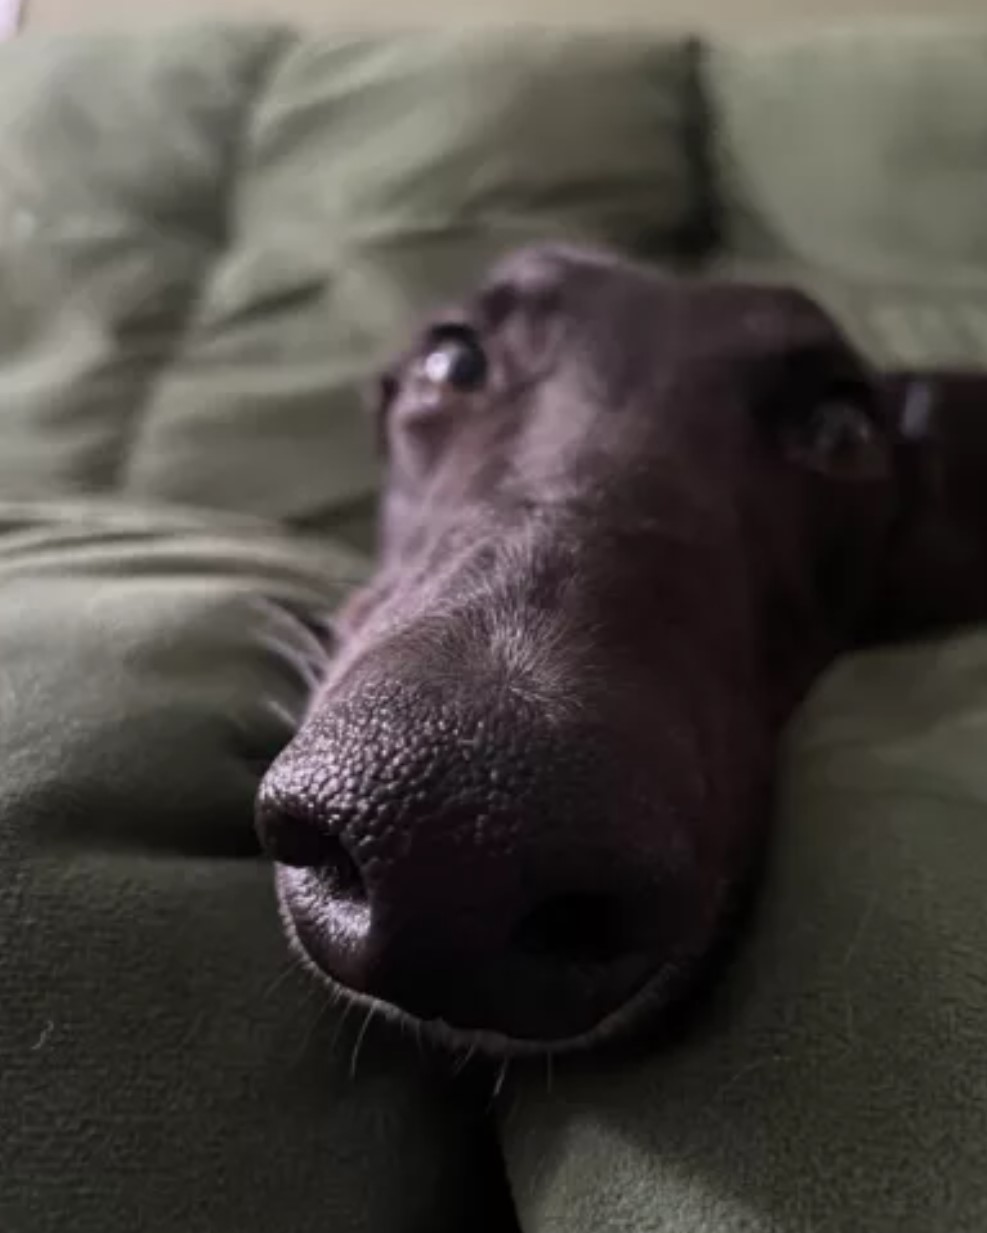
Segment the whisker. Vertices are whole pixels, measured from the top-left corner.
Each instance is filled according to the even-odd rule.
[[[289,1069],[292,1069],[302,1061],[308,1048],[317,1032],[323,1023],[332,1005],[330,1001],[326,1000],[322,1003],[302,1037],[300,1044],[292,1056]],[[320,991],[318,986],[313,986],[304,996],[303,1005],[306,1009],[311,1003]]]
[[[453,1069],[453,1077],[459,1077],[469,1064],[475,1055],[477,1046],[474,1041],[469,1046],[458,1060]]]
[[[505,1083],[509,1067],[510,1059],[505,1057],[502,1061],[498,1076],[493,1087],[490,1104],[492,1106],[499,1098]]]
[[[293,976],[300,971],[294,962],[287,962],[271,981],[259,992],[258,1001],[266,1002]],[[307,994],[310,989],[306,989]]]
[[[377,1009],[376,1005],[372,1004],[368,1009],[365,1019],[356,1039],[351,1060],[350,1071],[350,1080],[355,1082],[357,1070],[358,1057],[368,1029]]]
[[[338,1005],[339,1000],[343,1002],[343,1006],[330,1046],[330,1052],[334,1054],[339,1044],[348,1017],[355,1004],[351,999],[347,998],[336,997],[333,1003]]]

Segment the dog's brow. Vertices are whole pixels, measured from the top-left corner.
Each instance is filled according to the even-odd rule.
[[[483,289],[475,301],[475,308],[478,320],[482,327],[491,331],[499,329],[512,314],[517,311],[521,297],[520,290],[516,283],[504,279]]]
[[[474,303],[474,309],[483,328],[493,331],[500,329],[515,315],[521,313],[543,319],[555,313],[561,308],[563,296],[563,285],[558,277],[546,277],[536,278],[505,275],[481,290]]]

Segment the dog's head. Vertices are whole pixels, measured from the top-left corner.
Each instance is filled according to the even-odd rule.
[[[747,871],[765,815],[777,729],[821,666],[849,639],[868,606],[896,500],[895,439],[875,381],[826,315],[802,295],[788,290],[671,281],[602,255],[541,247],[507,260],[469,302],[435,319],[383,381],[379,425],[389,461],[378,573],[340,617],[341,649],[309,717],[262,785],[258,828],[274,858],[285,922],[306,957],[336,983],[462,1039],[500,1050],[585,1045],[621,1031],[680,991],[709,949],[731,893]]]

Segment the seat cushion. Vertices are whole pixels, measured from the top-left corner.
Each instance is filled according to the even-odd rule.
[[[710,48],[704,77],[713,125],[711,153],[718,182],[722,232],[715,261],[720,268],[798,281],[816,292],[840,316],[857,342],[881,365],[982,365],[987,351],[987,223],[982,206],[987,186],[982,117],[987,106],[987,27],[982,22],[878,26],[718,44]]]
[[[0,403],[14,409],[0,421],[0,492],[21,496],[98,493],[242,511],[363,538],[376,483],[373,437],[362,396],[373,366],[401,342],[419,311],[465,286],[495,254],[528,240],[568,234],[667,255],[692,242],[702,190],[691,135],[693,52],[686,43],[612,35],[453,33],[374,39],[303,39],[275,29],[206,29],[155,38],[98,37],[60,43],[27,40],[0,50],[0,152],[0,281],[14,289],[0,303]]]
[[[365,1012],[346,1016],[288,955],[279,926],[270,873],[251,833],[252,798],[259,772],[288,738],[326,654],[326,613],[361,565],[330,546],[288,542],[250,519],[70,502],[38,510],[0,503],[0,981],[0,1228],[25,1233],[53,1230],[215,1233],[220,1229],[266,1232],[505,1229],[505,1196],[486,1128],[425,1053],[397,1048]]]

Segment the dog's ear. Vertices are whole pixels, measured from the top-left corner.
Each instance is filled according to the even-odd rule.
[[[936,433],[937,417],[936,413],[941,391],[935,377],[929,374],[906,374],[893,374],[884,379],[883,385],[890,416],[898,435],[904,442],[918,446],[932,441]]]
[[[929,495],[937,494],[947,475],[951,486],[978,492],[982,486],[982,461],[987,453],[987,372],[950,370],[934,371],[909,371],[886,374],[881,383],[887,415],[893,426],[899,452],[909,463],[909,467]]]
[[[905,439],[919,442],[939,435],[947,422],[962,423],[967,437],[967,430],[976,431],[982,423],[987,434],[987,371],[950,369],[934,370],[908,370],[888,372],[881,380],[882,390],[891,414],[900,433]]]
[[[987,372],[957,371],[909,371],[887,374],[880,384],[894,432],[897,475],[897,514],[893,540],[882,571],[881,599],[873,615],[871,638],[910,636],[935,628],[982,618],[987,603],[982,548],[987,541],[987,508],[983,499],[987,438]]]

